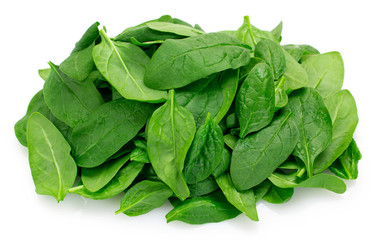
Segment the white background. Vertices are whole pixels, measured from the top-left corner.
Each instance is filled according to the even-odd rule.
[[[237,1],[189,1],[135,1],[75,1],[0,1],[0,40],[1,122],[0,197],[1,239],[17,239],[37,237],[43,239],[191,239],[213,238],[218,239],[305,239],[354,239],[358,238],[377,239],[378,213],[378,166],[377,113],[378,23],[375,1],[318,1]],[[249,15],[252,23],[259,28],[270,30],[282,20],[284,24],[282,43],[311,44],[323,52],[335,50],[341,52],[345,63],[345,75],[344,88],[348,88],[356,99],[360,120],[355,136],[363,156],[359,166],[359,178],[355,181],[348,181],[346,193],[339,195],[319,189],[296,189],[292,200],[286,204],[276,205],[263,202],[258,204],[260,222],[252,222],[243,215],[221,223],[193,226],[178,222],[166,224],[164,215],[171,209],[170,203],[145,215],[132,218],[122,214],[115,215],[114,211],[118,209],[120,197],[102,201],[88,200],[76,195],[68,195],[64,201],[58,204],[52,197],[35,194],[27,158],[27,150],[17,142],[13,130],[14,123],[23,116],[31,97],[44,86],[36,70],[47,67],[48,60],[58,64],[65,59],[88,26],[97,21],[106,26],[110,36],[114,36],[126,28],[165,14],[169,14],[194,24],[198,22],[207,32],[239,28],[245,15]]]

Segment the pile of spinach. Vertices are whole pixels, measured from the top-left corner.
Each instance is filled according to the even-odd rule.
[[[169,200],[174,207],[166,216],[168,222],[177,220],[192,224],[224,221],[242,213],[257,222],[256,202],[263,200],[272,203],[283,203],[289,201],[297,187],[323,188],[340,194],[347,190],[343,179],[357,179],[357,165],[361,155],[353,137],[358,121],[356,102],[348,90],[342,90],[344,67],[341,55],[337,52],[321,53],[310,45],[281,45],[282,22],[271,31],[261,30],[251,25],[247,16],[238,30],[207,33],[197,25],[193,26],[179,19],[165,16],[126,29],[114,38],[108,36],[105,28],[99,29],[99,23],[93,23],[76,44],[70,55],[59,65],[49,62],[50,68],[38,71],[44,82],[43,88],[30,100],[26,115],[15,124],[15,133],[20,143],[28,147],[30,168],[37,194],[52,195],[59,203],[69,192],[93,199],[105,199],[124,193],[117,213],[133,216],[141,215],[159,207]]]

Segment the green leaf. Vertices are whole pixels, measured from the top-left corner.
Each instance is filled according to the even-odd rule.
[[[347,149],[349,145],[352,140],[354,132],[358,123],[358,119],[357,108],[356,103],[351,93],[347,90],[340,90],[334,94],[327,97],[324,101],[329,113],[332,120],[333,131],[332,136],[332,140],[327,148],[316,157],[314,164],[314,173],[319,173],[323,171],[328,167]]]
[[[94,63],[92,56],[92,51],[95,45],[95,40],[99,37],[99,33],[98,28],[99,24],[100,23],[96,22],[89,27],[80,40],[76,43],[75,47],[68,58],[63,61],[60,65],[60,70],[68,76],[73,79],[80,81],[84,81],[89,75],[93,69]]]
[[[234,186],[229,175],[229,174],[226,173],[216,178],[216,180],[218,184],[228,201],[239,210],[252,220],[257,221],[258,221],[258,216],[256,208],[256,203],[254,193],[252,189],[246,190],[248,191],[239,192]]]
[[[209,177],[215,169],[219,164],[221,160],[223,152],[224,146],[223,134],[221,129],[214,121],[211,117],[211,113],[208,113],[205,124],[199,127],[194,137],[194,139],[186,157],[184,169],[184,173],[185,179],[187,183],[192,184],[203,180]]]
[[[178,105],[175,99],[174,90],[171,90],[169,100],[155,111],[151,117],[147,126],[147,149],[150,161],[159,178],[168,185],[179,198],[183,200],[189,196],[189,190],[187,186],[182,172],[184,167],[185,157],[194,137],[196,129],[194,119],[191,113],[185,108]]]
[[[146,26],[151,29],[157,31],[163,32],[167,32],[182,36],[188,36],[188,37],[192,36],[196,36],[200,35],[205,34],[203,31],[196,29],[192,27],[180,24],[171,23],[167,22],[148,22],[150,23],[146,23]]]
[[[223,99],[222,90],[219,84],[219,74],[214,74],[188,85],[182,88],[175,90],[176,99],[178,104],[184,107],[190,111],[193,115],[197,128],[204,124],[209,111],[212,115],[216,115],[220,109],[222,105]]]
[[[121,201],[120,209],[116,211],[116,214],[123,212],[125,214],[129,216],[136,216],[141,215],[147,213],[156,208],[162,206],[167,199],[172,196],[173,192],[168,186],[161,182],[156,182],[145,180],[146,181],[139,182],[127,190]]]
[[[288,102],[288,95],[286,91],[285,90],[285,85],[286,79],[285,77],[281,77],[278,81],[275,81],[275,111],[276,111],[285,106]]]
[[[110,160],[99,166],[94,168],[81,168],[81,179],[85,188],[92,192],[96,192],[102,188],[111,181],[111,180],[117,173],[126,162],[130,159],[130,155],[126,155],[126,156]]]
[[[77,124],[82,122],[95,110],[103,103],[103,99],[92,82],[86,81],[81,82],[71,79],[60,70],[57,66],[50,62],[51,72],[48,78],[45,82],[43,89],[44,100],[51,111],[57,118],[67,124],[68,126],[73,127]]]
[[[70,146],[56,127],[45,117],[41,113],[35,112],[30,115],[27,125],[27,137],[29,156],[29,163],[34,183],[38,194],[53,196],[58,202],[64,199],[69,189],[73,185],[76,178],[77,168],[73,159],[70,154],[71,148]]]
[[[288,52],[284,50],[285,57],[286,61],[286,70],[283,76],[284,76],[286,80],[285,85],[285,90],[288,92],[307,86],[309,81],[308,79],[308,75],[306,71]]]
[[[286,70],[286,62],[285,55],[280,45],[272,41],[267,39],[262,39],[256,46],[255,53],[255,57],[262,59],[271,67],[273,75],[273,78],[276,80],[280,78],[283,75]]]
[[[341,89],[343,83],[344,77],[344,65],[343,60],[339,52],[329,52],[323,54],[317,55],[307,59],[302,64],[303,68],[307,71],[309,77],[309,81],[307,86],[317,89],[324,99],[325,98],[333,94]]]
[[[292,119],[292,114],[286,113],[275,118],[269,126],[254,134],[252,134],[243,139],[238,140],[233,152],[231,161],[230,172],[233,183],[238,190],[246,190],[257,185],[272,174],[274,170],[286,160],[294,149],[298,139],[297,129]]]
[[[45,81],[47,80],[50,74],[51,70],[50,68],[45,68],[47,69],[39,69],[38,72],[39,76]]]
[[[115,42],[110,39],[103,30],[100,30],[101,39],[102,39],[101,43],[95,46],[93,50],[93,56],[96,66],[101,73],[107,80],[124,98],[146,102],[165,102],[167,95],[166,91],[161,91],[148,88],[144,83],[143,80],[147,66],[150,60],[148,56],[138,47],[130,43],[120,42]]]
[[[85,122],[76,125],[72,132],[71,142],[73,149],[72,153],[78,166],[90,168],[98,166],[106,161],[111,156],[119,150],[124,145],[133,138],[146,123],[155,108],[154,106],[150,104],[123,99],[119,99],[104,104],[89,116],[88,117]]]
[[[53,115],[48,107],[45,102],[44,99],[42,90],[41,90],[34,95],[29,104],[25,116],[18,121],[14,126],[15,134],[18,140],[22,145],[27,146],[27,123],[29,118],[32,113],[37,112],[41,113],[43,115],[55,125],[65,137],[68,133],[70,129],[67,125],[58,119]]]
[[[357,179],[358,175],[358,163],[362,156],[360,152],[354,139],[353,139],[349,146],[344,152],[345,153],[341,154],[337,160],[333,162],[333,163],[329,168],[334,174],[341,178],[354,180]]]
[[[275,107],[275,93],[274,82],[270,67],[263,63],[259,63],[250,72],[237,93],[235,106],[235,110],[240,126],[240,137],[243,138],[248,134],[259,130],[268,125],[273,119]]]
[[[305,180],[301,180],[301,179],[296,177],[296,173],[289,175],[277,173],[273,173],[268,179],[276,186],[282,188],[294,188],[298,187],[317,188],[322,188],[339,194],[344,193],[346,189],[346,185],[342,180],[335,176],[327,174],[323,174],[323,173],[315,175]]]
[[[215,222],[220,222],[225,220],[234,218],[240,214],[240,211],[235,208],[234,206],[229,203],[222,193],[216,192],[209,195],[191,198],[184,201],[180,203],[172,210],[166,215],[167,222],[176,221],[174,220],[185,222],[191,224],[201,224]]]
[[[130,186],[135,179],[141,171],[144,165],[143,163],[135,162],[130,162],[119,171],[109,183],[99,190],[95,192],[92,192],[85,188],[83,184],[69,189],[69,192],[80,195],[84,197],[92,199],[99,200],[110,198],[115,196],[123,191]]]
[[[205,195],[210,193],[213,192],[219,188],[214,178],[210,176],[204,180],[201,181],[193,184],[188,184],[188,187],[190,191],[190,197],[196,197]]]
[[[136,161],[144,163],[150,163],[150,161],[148,157],[147,149],[147,145],[146,141],[142,140],[134,140],[134,143],[136,146],[131,153],[130,158],[131,161]]]
[[[173,21],[172,17],[168,15],[164,15],[158,19],[151,20],[143,23],[136,26],[127,28],[114,39],[115,41],[119,41],[130,42],[132,37],[133,38],[140,42],[145,42],[159,40],[172,39],[181,38],[184,36],[180,36],[172,33],[156,31],[148,27],[147,28],[147,23],[156,22],[166,22],[173,23]]]
[[[299,137],[298,142],[294,150],[293,154],[301,159],[305,164],[308,178],[313,175],[313,166],[316,157],[328,147],[332,139],[332,122],[327,109],[322,98],[314,88],[302,88],[292,93],[289,97],[289,102],[282,110],[287,113],[292,112],[294,121],[297,126]]]
[[[292,188],[280,188],[274,185],[271,185],[269,189],[265,195],[263,197],[264,200],[270,203],[277,204],[281,204],[289,201],[292,197],[294,193],[294,189]]]
[[[216,177],[220,176],[221,175],[228,170],[230,165],[231,159],[231,155],[227,148],[224,148],[223,150],[221,159],[218,165],[212,173],[213,176]]]
[[[227,146],[231,149],[234,150],[236,146],[237,142],[239,138],[235,136],[228,134],[226,135],[224,135],[224,141]]]
[[[236,39],[228,35],[220,33],[212,33],[178,40],[169,39],[164,42],[153,55],[145,73],[144,81],[147,86],[154,89],[170,89],[183,87],[193,82],[206,77],[214,73],[229,69],[235,69],[248,64],[250,57],[250,50],[247,46],[242,44]]]

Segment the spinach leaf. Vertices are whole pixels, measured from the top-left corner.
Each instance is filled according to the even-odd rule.
[[[224,148],[222,154],[221,159],[218,165],[212,173],[212,174],[214,177],[218,177],[228,170],[230,165],[231,159],[231,155],[227,148]]]
[[[286,80],[285,85],[285,90],[288,92],[307,86],[309,81],[307,72],[306,71],[289,53],[284,50],[285,57],[286,61],[286,70],[283,76],[284,76]]]
[[[286,79],[285,77],[281,77],[278,81],[275,81],[275,111],[276,111],[285,106],[288,102],[288,95],[285,89],[285,85]]]
[[[123,212],[125,214],[129,216],[136,216],[144,214],[150,211],[163,205],[168,198],[172,196],[173,192],[168,186],[161,182],[156,182],[145,180],[146,181],[139,182],[127,190],[121,201],[120,209],[116,211],[116,214]]]
[[[289,97],[288,104],[283,108],[283,112],[292,112],[294,121],[297,126],[299,138],[293,154],[301,159],[305,164],[308,178],[313,175],[313,167],[315,159],[320,153],[328,147],[332,139],[332,122],[330,116],[322,98],[316,90],[312,88],[303,88],[293,92]]]
[[[223,134],[221,129],[214,121],[211,117],[211,113],[208,113],[205,123],[197,130],[192,143],[190,147],[186,157],[184,169],[184,173],[185,179],[187,183],[192,184],[203,180],[209,177],[219,164],[221,160],[223,152],[224,146]]]
[[[126,156],[110,160],[99,166],[94,168],[81,168],[81,179],[85,188],[92,192],[96,192],[102,188],[111,181],[111,180],[117,173],[126,162],[130,159],[130,155],[126,155]]]
[[[35,112],[31,114],[27,124],[27,142],[29,154],[29,163],[34,183],[38,194],[53,196],[58,202],[64,199],[69,189],[74,183],[76,176],[77,168],[73,159],[70,154],[71,147],[69,145],[57,128],[45,117],[40,112]]]
[[[126,166],[120,169],[120,170],[109,183],[99,190],[95,192],[92,192],[85,188],[83,184],[69,189],[69,192],[80,195],[84,197],[92,199],[99,200],[110,198],[115,196],[123,191],[130,186],[135,179],[141,171],[143,167],[144,163],[134,162],[129,162]]]
[[[272,183],[267,179],[266,178],[263,182],[254,187],[253,186],[253,190],[255,197],[255,201],[256,203],[260,201],[267,193],[270,189],[272,185]]]
[[[286,62],[285,55],[280,45],[272,41],[267,39],[263,39],[256,45],[255,52],[255,57],[262,59],[271,67],[273,75],[273,78],[276,80],[280,78],[283,75],[286,70]]]
[[[188,199],[180,203],[172,210],[166,215],[167,223],[177,220],[191,224],[201,224],[215,222],[220,222],[225,220],[234,218],[240,214],[240,211],[235,208],[234,206],[229,203],[222,193],[217,191],[217,192],[204,196],[196,197]]]
[[[246,190],[259,184],[273,173],[274,170],[288,158],[297,143],[298,137],[296,126],[293,121],[293,117],[291,113],[285,113],[276,117],[269,126],[254,134],[252,134],[243,139],[239,139],[232,154],[230,169],[231,178],[237,190]]]
[[[182,88],[176,90],[175,92],[177,103],[187,109],[192,113],[196,123],[197,128],[204,124],[209,111],[212,115],[216,115],[220,109],[222,105],[223,99],[222,91],[220,87],[218,79],[220,75],[214,74],[193,83]]]
[[[254,193],[252,189],[246,190],[248,191],[239,192],[234,186],[228,173],[226,173],[216,178],[216,181],[227,199],[230,203],[252,220],[257,221],[258,221],[258,216],[256,208],[256,203]]]
[[[68,134],[70,128],[63,122],[58,119],[53,115],[48,107],[45,102],[44,99],[42,89],[41,91],[34,95],[29,104],[25,116],[18,121],[14,126],[15,134],[18,140],[22,145],[27,146],[27,122],[30,116],[33,112],[38,112],[42,114],[43,115],[55,125],[61,133],[65,136]]]
[[[172,33],[156,31],[148,27],[147,28],[147,23],[156,22],[166,22],[173,23],[173,21],[172,17],[168,15],[164,15],[158,19],[148,21],[133,27],[130,27],[126,29],[121,33],[117,36],[115,37],[114,41],[119,41],[130,42],[131,38],[135,38],[137,41],[141,42],[145,42],[159,40],[172,39],[181,38],[184,36],[180,36]]]
[[[240,127],[240,137],[243,138],[248,134],[259,130],[268,125],[272,121],[275,108],[275,93],[274,82],[270,68],[267,64],[259,63],[250,72],[237,93],[235,107],[236,115],[239,121]]]
[[[72,153],[78,166],[90,168],[98,166],[104,162],[137,134],[141,128],[145,125],[147,120],[152,113],[155,107],[150,104],[123,99],[119,99],[104,104],[89,116],[88,117],[85,122],[76,125],[72,132],[71,143],[73,148]]]
[[[307,187],[312,188],[322,188],[339,194],[344,193],[346,189],[346,185],[342,180],[335,176],[327,174],[323,174],[323,173],[315,175],[305,180],[302,180],[296,177],[296,173],[291,174],[287,175],[288,174],[273,173],[268,179],[276,186],[283,188]]]
[[[45,81],[46,81],[51,71],[51,69],[49,68],[45,68],[47,69],[39,69],[38,72],[39,76]]]
[[[59,67],[62,72],[71,78],[80,81],[84,81],[88,77],[92,70],[94,66],[94,62],[92,56],[92,51],[95,45],[95,40],[99,37],[99,33],[98,28],[99,24],[100,23],[96,22],[89,27],[80,40],[76,43],[75,47],[71,53],[69,57],[62,62]]]
[[[148,157],[147,149],[147,145],[146,141],[142,140],[134,140],[134,143],[136,147],[131,153],[130,158],[131,161],[135,161],[145,163],[150,163],[150,161]]]
[[[314,165],[314,173],[319,173],[323,171],[333,163],[347,148],[352,140],[354,132],[358,123],[358,117],[356,103],[351,93],[347,90],[341,90],[336,93],[330,96],[324,100],[325,105],[327,108],[329,113],[332,120],[333,131],[332,135],[332,139],[328,147],[324,151],[319,154],[315,160]]]
[[[332,164],[329,168],[335,175],[341,178],[353,180],[357,179],[358,175],[358,163],[362,156],[358,147],[354,139],[353,138],[350,144],[343,154],[341,154],[337,160],[332,163]]]
[[[224,142],[230,149],[234,150],[236,146],[237,142],[239,138],[230,134],[226,134],[228,135],[224,135]]]
[[[281,204],[289,201],[292,197],[294,193],[294,189],[292,188],[281,188],[274,185],[271,185],[269,189],[263,197],[263,201],[264,200],[270,203],[277,204]]]
[[[313,54],[319,54],[319,51],[313,47],[309,45],[304,44],[300,45],[288,44],[281,46],[298,62],[300,62],[303,56]]]
[[[82,122],[95,110],[103,103],[103,99],[92,82],[86,81],[81,82],[71,79],[60,70],[57,66],[50,62],[51,72],[48,78],[45,82],[43,89],[44,100],[51,111],[57,118],[67,124],[68,126],[73,127],[77,124]]]
[[[194,137],[196,129],[194,119],[191,113],[185,108],[178,105],[175,99],[174,90],[170,90],[169,95],[169,100],[155,111],[152,115],[147,126],[147,150],[150,161],[159,178],[168,185],[179,198],[183,200],[189,196],[189,190],[184,179],[182,171],[184,167],[186,153],[187,153]]]
[[[124,98],[134,100],[149,102],[164,102],[166,99],[166,92],[152,89],[145,86],[143,80],[146,68],[150,60],[148,56],[139,48],[133,44],[122,42],[115,42],[110,39],[103,30],[100,30],[101,39],[102,39],[101,43],[93,48],[93,56],[96,66],[101,73],[109,82]]]
[[[205,195],[210,193],[213,192],[219,188],[214,178],[210,176],[204,180],[201,181],[193,184],[188,184],[188,187],[190,191],[190,197],[196,197]]]
[[[151,29],[156,31],[172,33],[177,35],[190,37],[191,36],[196,36],[204,34],[206,34],[202,31],[197,29],[190,26],[185,25],[166,22],[148,22],[150,23],[146,23],[146,26]]]
[[[250,55],[248,46],[244,45],[234,38],[225,34],[219,33],[211,33],[179,40],[168,39],[164,42],[153,55],[147,67],[144,79],[145,84],[149,87],[155,89],[170,89],[183,87],[193,82],[215,73],[228,69],[236,69],[249,63]]]
[[[343,60],[339,52],[329,52],[323,54],[317,55],[306,60],[302,64],[303,68],[307,71],[309,77],[309,81],[307,86],[317,89],[320,94],[325,98],[333,94],[341,89],[343,83],[344,77],[344,65]]]

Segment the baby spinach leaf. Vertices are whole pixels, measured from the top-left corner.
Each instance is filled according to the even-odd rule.
[[[219,79],[219,85],[222,92],[223,98],[222,104],[220,108],[216,114],[214,114],[214,122],[219,123],[227,113],[231,106],[236,94],[238,86],[238,80],[239,71],[237,70],[226,70],[221,73]]]
[[[96,192],[102,188],[111,181],[111,180],[117,173],[124,164],[130,159],[130,155],[126,155],[126,156],[110,160],[99,166],[94,168],[81,168],[81,179],[85,188],[92,192]]]
[[[250,62],[246,65],[240,68],[239,81],[239,83],[242,83],[248,75],[253,68],[253,67],[259,63],[264,63],[266,62],[262,59],[255,57],[251,57]]]
[[[254,193],[255,197],[255,201],[256,203],[260,201],[267,193],[271,187],[272,183],[267,179],[266,178],[263,182],[254,187],[253,188]]]
[[[208,113],[205,123],[197,130],[192,143],[190,147],[186,157],[184,169],[184,173],[185,179],[187,183],[192,184],[203,180],[209,177],[211,174],[219,164],[221,160],[223,152],[224,146],[223,134],[221,129],[214,121],[211,117],[211,113]]]
[[[256,208],[256,203],[254,193],[252,189],[250,189],[246,191],[240,192],[237,190],[235,188],[228,173],[226,173],[216,178],[216,181],[227,199],[230,203],[252,220],[257,221],[258,221],[258,216]]]
[[[173,23],[173,21],[172,17],[168,15],[165,15],[157,19],[148,21],[133,27],[130,27],[126,29],[121,33],[117,36],[116,36],[114,40],[119,41],[130,42],[131,38],[135,38],[137,41],[141,42],[145,42],[159,40],[172,39],[181,38],[184,36],[180,36],[173,33],[156,31],[148,27],[147,28],[147,23],[156,22],[166,22]]]
[[[228,35],[220,33],[210,33],[202,35],[178,40],[169,39],[164,42],[153,55],[147,67],[144,79],[145,84],[149,87],[155,89],[170,89],[183,87],[193,82],[215,73],[228,69],[236,69],[249,63],[250,55],[250,49],[241,43],[236,39]]]
[[[155,111],[151,117],[147,126],[147,150],[150,161],[159,178],[168,185],[179,198],[183,200],[189,196],[189,190],[187,186],[182,172],[184,167],[186,153],[187,153],[194,137],[196,129],[194,119],[191,113],[185,108],[178,105],[175,99],[174,90],[170,90],[169,95],[169,100]]]
[[[286,70],[286,62],[285,55],[280,45],[268,39],[263,39],[256,45],[255,52],[255,57],[262,59],[271,67],[273,75],[273,78],[276,80],[280,78],[284,73]]]
[[[283,37],[281,37],[283,25],[283,24],[282,20],[272,31],[270,31],[274,38],[278,40],[279,41],[281,41],[281,38]]]
[[[89,116],[86,121],[75,126],[73,130],[71,142],[73,149],[72,153],[78,166],[90,168],[98,166],[104,162],[137,134],[141,128],[145,125],[147,120],[152,113],[155,107],[150,104],[123,99],[119,99],[104,104]]]
[[[235,106],[235,110],[240,126],[240,137],[243,138],[249,133],[257,131],[266,126],[272,121],[275,108],[275,95],[274,82],[270,68],[267,64],[259,63],[250,72],[237,93]]]
[[[69,57],[62,62],[59,67],[61,71],[71,78],[80,81],[84,81],[88,77],[92,70],[94,66],[94,62],[92,56],[92,51],[95,45],[95,40],[99,37],[99,33],[98,28],[99,24],[100,23],[96,22],[89,27],[80,40],[76,43],[75,47],[71,53]]]
[[[67,124],[68,126],[73,127],[77,124],[84,121],[88,115],[100,106],[104,101],[92,82],[86,81],[81,82],[71,79],[60,70],[57,66],[50,62],[51,72],[48,78],[45,82],[43,89],[44,100],[51,111],[57,118]]]
[[[119,171],[109,183],[99,190],[95,192],[92,192],[85,188],[83,184],[69,189],[69,192],[80,195],[87,198],[98,200],[110,198],[115,196],[123,191],[130,186],[135,179],[141,171],[143,167],[144,163],[134,162],[130,162]]]
[[[192,36],[196,36],[200,35],[205,34],[204,32],[195,28],[186,25],[173,23],[165,22],[148,22],[150,23],[146,23],[146,26],[151,29],[157,31],[163,32],[167,32],[182,36],[188,36],[188,37]]]
[[[293,154],[301,159],[305,164],[308,177],[313,176],[313,165],[316,157],[324,150],[328,147],[332,139],[332,122],[327,109],[322,98],[316,90],[312,88],[303,88],[293,92],[289,97],[288,104],[283,108],[283,112],[292,112],[294,121],[297,126],[299,137],[298,142],[294,150]]]
[[[249,16],[244,16],[244,21],[241,27],[236,31],[235,36],[242,42],[252,47],[252,49],[255,49],[255,47],[261,39],[268,39],[274,41],[278,41],[275,36],[279,30],[276,30],[277,32],[273,34],[273,33],[266,31],[261,30],[257,28],[250,24],[250,21]]]
[[[226,134],[228,135],[224,135],[224,142],[230,149],[234,150],[236,146],[237,142],[239,138],[230,134]]]
[[[222,193],[217,191],[217,192],[204,196],[196,197],[188,199],[180,203],[171,210],[166,216],[167,222],[176,221],[174,220],[185,222],[191,224],[201,224],[215,222],[220,222],[225,220],[234,218],[240,214],[240,211],[235,208],[234,206],[229,203]]]
[[[144,214],[150,211],[163,205],[168,198],[172,196],[173,192],[168,186],[161,182],[156,182],[145,180],[146,181],[139,182],[127,190],[121,201],[120,209],[116,211],[116,214],[123,212],[125,214],[129,216],[136,216]]]
[[[64,123],[58,119],[53,115],[48,107],[45,102],[44,99],[42,89],[41,91],[34,95],[29,104],[25,116],[18,121],[14,126],[15,134],[18,140],[22,145],[27,146],[27,122],[30,116],[33,112],[38,112],[45,116],[48,119],[55,125],[64,136],[66,136],[70,128]]]
[[[102,39],[101,43],[93,49],[93,56],[96,66],[101,73],[109,82],[124,98],[134,100],[149,102],[164,102],[166,99],[166,92],[152,89],[146,87],[143,81],[144,76],[147,64],[149,63],[149,57],[138,47],[132,44],[123,42],[115,42],[110,39],[103,30],[100,30],[101,39]]]
[[[47,69],[39,69],[38,72],[39,76],[45,81],[46,81],[51,71],[51,69],[49,68],[45,68]]]
[[[288,102],[288,95],[286,91],[285,90],[285,85],[286,79],[285,77],[281,77],[278,81],[275,81],[275,111],[276,111],[285,106]]]
[[[231,178],[237,190],[246,190],[257,185],[272,174],[274,170],[288,158],[297,143],[298,138],[297,129],[292,119],[293,118],[291,113],[284,113],[273,120],[271,124],[267,127],[254,134],[252,134],[243,139],[238,140],[233,152],[231,160],[230,170]]]
[[[220,109],[222,105],[223,99],[222,91],[220,87],[218,79],[220,75],[214,74],[193,83],[182,88],[176,90],[175,92],[177,103],[187,109],[192,113],[196,123],[197,128],[204,124],[208,113],[209,112],[214,115],[216,115]]]
[[[302,64],[303,68],[307,71],[309,77],[309,81],[307,86],[317,89],[320,94],[325,98],[333,94],[341,89],[343,83],[344,77],[344,65],[343,60],[339,52],[329,52],[323,54],[317,55],[306,60]]]
[[[339,194],[344,193],[346,189],[346,185],[342,180],[335,176],[328,174],[323,174],[323,173],[315,175],[305,180],[302,180],[296,177],[296,173],[290,174],[290,175],[278,173],[273,173],[268,179],[276,186],[282,188],[308,187],[309,188],[322,188]]]
[[[332,165],[328,168],[337,176],[345,179],[349,179],[353,180],[357,179],[358,175],[358,162],[361,158],[362,156],[356,143],[354,139],[352,139],[352,141],[348,147],[344,152],[344,153],[340,155],[338,159],[332,163]]]
[[[220,176],[221,175],[228,170],[230,165],[231,159],[231,155],[227,148],[224,148],[223,150],[221,159],[218,165],[212,173],[213,176],[216,177]]]
[[[73,159],[70,154],[71,148],[60,132],[48,119],[38,112],[35,112],[31,114],[27,124],[27,142],[29,154],[29,162],[34,183],[38,194],[53,196],[58,202],[64,199],[69,189],[74,183],[76,176],[77,168]]]
[[[340,90],[334,94],[327,97],[324,101],[329,113],[332,120],[333,131],[332,135],[332,139],[328,147],[324,151],[319,154],[315,160],[314,165],[314,173],[319,173],[323,171],[333,163],[347,148],[352,140],[354,132],[358,123],[358,117],[356,103],[351,93],[347,90]]]
[[[300,61],[304,55],[315,54],[319,54],[319,51],[313,47],[309,45],[304,44],[300,45],[289,44],[281,46],[298,62],[300,62]]]
[[[135,161],[145,163],[150,163],[148,156],[147,149],[147,145],[146,141],[142,140],[134,140],[134,143],[136,147],[131,153],[130,158],[131,161]]]
[[[219,188],[218,185],[213,177],[212,178],[211,176],[202,181],[192,184],[188,184],[188,187],[190,191],[190,197],[196,197],[205,195],[210,193],[213,192]]]
[[[292,188],[281,188],[274,185],[271,185],[269,189],[263,197],[263,201],[264,200],[270,203],[277,204],[281,204],[289,201],[292,197],[294,193],[294,189]]]
[[[283,76],[284,76],[286,80],[285,83],[285,90],[288,92],[304,87],[308,85],[308,75],[306,71],[302,66],[302,65],[297,62],[289,53],[284,50],[285,57],[286,61],[286,70]]]

